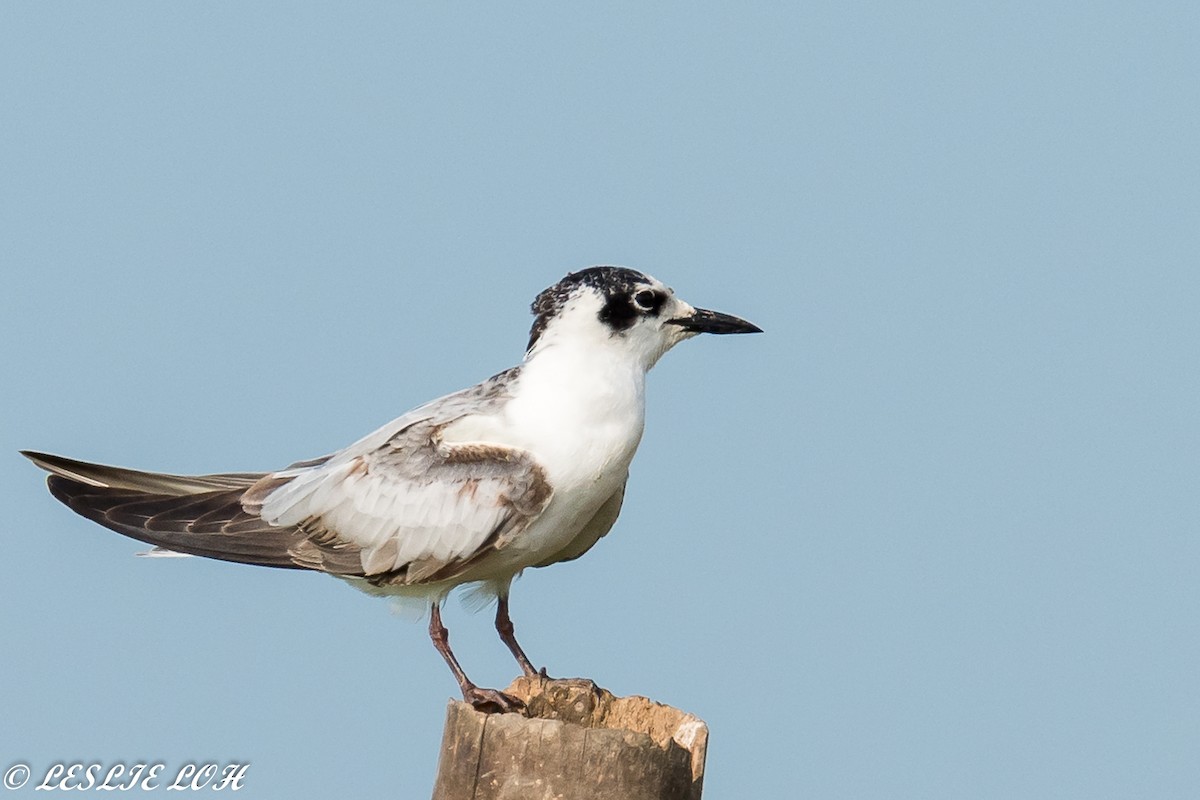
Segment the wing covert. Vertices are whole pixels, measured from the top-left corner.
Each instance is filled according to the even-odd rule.
[[[423,419],[402,427],[373,449],[344,452],[314,468],[267,477],[242,498],[246,510],[274,526],[296,527],[311,534],[305,545],[296,549],[295,556],[300,563],[312,560],[319,564],[328,550],[359,551],[363,576],[380,582],[414,584],[453,578],[486,554],[503,547],[544,509],[552,494],[543,469],[525,450],[487,443],[447,444],[441,434],[448,421]]]

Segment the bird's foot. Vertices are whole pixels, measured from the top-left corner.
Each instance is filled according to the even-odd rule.
[[[539,679],[543,681],[553,681],[555,679],[548,675],[545,667],[536,670],[532,665],[526,665],[522,664],[522,670],[525,677],[533,679]]]
[[[526,707],[522,701],[511,695],[496,690],[472,686],[463,691],[464,700],[469,703],[478,711],[485,713],[505,713],[522,710]]]

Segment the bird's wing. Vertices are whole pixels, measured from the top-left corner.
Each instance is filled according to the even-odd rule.
[[[448,444],[442,441],[442,431],[450,421],[438,416],[405,424],[374,447],[354,446],[317,467],[267,476],[241,498],[245,510],[275,527],[313,531],[313,557],[318,562],[331,544],[358,550],[362,576],[383,583],[418,584],[452,579],[490,552],[501,549],[543,511],[552,493],[544,470],[526,450],[489,443]],[[309,555],[303,546],[293,554],[303,564]]]
[[[243,473],[192,477],[143,472],[87,463],[39,453],[25,454],[51,474],[47,482],[53,495],[81,515],[132,538],[179,553],[274,567],[303,568],[365,578],[378,584],[435,582],[453,579],[489,553],[505,545],[540,513],[552,496],[543,468],[524,450],[493,443],[443,443],[440,432],[450,424],[466,416],[494,413],[510,395],[508,391],[520,368],[516,367],[473,387],[439,399],[411,411],[341,451],[273,473]]]

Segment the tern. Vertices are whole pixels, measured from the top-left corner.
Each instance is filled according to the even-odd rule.
[[[22,453],[47,472],[50,493],[76,513],[134,539],[154,545],[156,554],[183,554],[263,566],[323,571],[373,594],[414,598],[429,604],[431,640],[455,676],[465,700],[482,711],[508,711],[521,707],[517,698],[472,683],[451,650],[439,607],[451,590],[466,583],[496,602],[495,629],[526,675],[540,675],[517,641],[507,605],[511,583],[523,570],[577,559],[613,527],[622,506],[629,467],[644,431],[646,374],[671,347],[700,333],[729,334],[762,332],[755,325],[734,316],[690,306],[659,280],[625,267],[598,266],[571,273],[539,294],[532,305],[534,320],[523,362],[476,385],[415,408],[338,452],[267,473],[229,473],[189,476],[137,471],[27,451]]]

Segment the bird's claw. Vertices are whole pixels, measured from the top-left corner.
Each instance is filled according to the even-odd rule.
[[[477,687],[471,687],[463,691],[464,700],[469,703],[478,711],[485,713],[505,713],[523,710],[526,706],[521,700],[511,695],[496,690]]]

